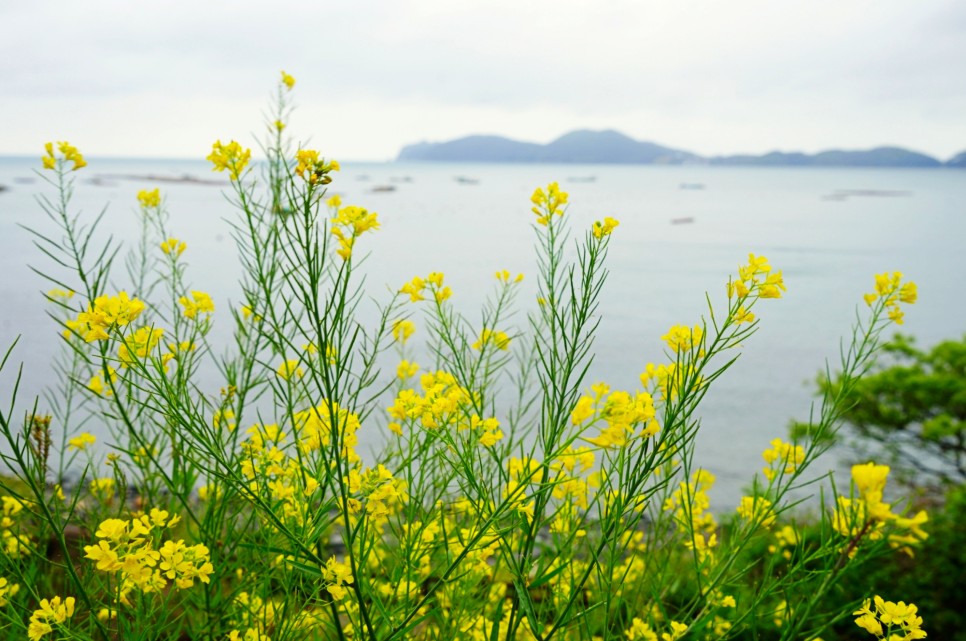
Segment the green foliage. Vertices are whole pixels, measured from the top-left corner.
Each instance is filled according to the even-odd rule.
[[[948,485],[966,481],[966,339],[943,341],[927,351],[915,348],[913,337],[899,335],[882,347],[890,357],[881,360],[875,370],[857,381],[849,393],[842,418],[850,429],[847,433],[840,433],[839,438],[857,437],[850,443],[861,452],[861,457],[868,457],[870,452],[880,459],[885,453],[901,481],[911,485]],[[841,387],[841,377],[836,377],[832,383],[824,374],[818,379],[822,393]]]

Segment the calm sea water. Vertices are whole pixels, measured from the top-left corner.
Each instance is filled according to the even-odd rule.
[[[752,252],[766,255],[784,273],[789,292],[783,300],[763,302],[757,311],[762,321],[731,372],[718,382],[702,406],[698,461],[719,476],[716,504],[733,504],[771,438],[785,436],[789,419],[807,417],[813,393],[811,382],[827,359],[837,359],[841,336],[847,335],[863,293],[870,290],[874,273],[899,269],[919,284],[920,302],[909,309],[904,329],[925,345],[966,333],[966,250],[966,172],[950,170],[904,170],[536,165],[346,164],[330,188],[349,202],[378,212],[383,230],[359,242],[371,255],[365,265],[370,294],[382,300],[413,276],[443,270],[457,305],[472,316],[491,287],[496,269],[529,275],[521,302],[533,300],[535,266],[529,197],[535,187],[557,179],[572,197],[568,217],[578,230],[607,215],[622,221],[611,244],[610,273],[603,295],[595,361],[586,384],[602,379],[616,388],[633,389],[646,362],[663,360],[660,336],[674,323],[695,323],[706,310],[704,291],[721,302],[727,277]],[[189,277],[194,287],[215,293],[220,309],[237,300],[238,261],[225,219],[234,215],[219,186],[162,183],[116,176],[149,175],[216,177],[202,161],[92,159],[88,168],[78,173],[73,207],[91,217],[107,206],[103,230],[124,241],[135,238],[137,190],[161,186],[171,213],[171,230],[188,244]],[[18,224],[46,228],[34,194],[52,192],[31,172],[40,159],[0,159],[0,235],[0,347],[22,336],[13,360],[25,362],[21,394],[22,405],[42,391],[57,344],[57,328],[47,316],[41,292],[49,288],[27,266],[50,267]],[[7,402],[13,382],[12,370],[0,374],[0,402]],[[217,393],[221,381],[210,380],[211,393]],[[378,436],[370,432],[368,445],[376,447]]]

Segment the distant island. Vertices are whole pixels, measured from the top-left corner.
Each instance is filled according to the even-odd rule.
[[[966,150],[945,163],[928,155],[897,147],[882,147],[859,151],[830,150],[814,154],[773,152],[762,155],[701,156],[690,152],[634,139],[615,130],[578,130],[566,134],[547,144],[531,143],[498,136],[475,135],[438,143],[423,142],[404,146],[397,157],[398,161],[476,162],[657,164],[673,165],[692,164],[735,166],[889,167],[951,167],[966,168]]]

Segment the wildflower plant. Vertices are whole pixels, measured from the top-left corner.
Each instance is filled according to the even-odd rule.
[[[229,309],[187,278],[191,249],[169,225],[164,197],[157,189],[137,194],[142,236],[126,258],[125,290],[114,286],[119,245],[96,243],[95,226],[70,213],[72,172],[86,163],[67,142],[43,159],[55,198],[40,201],[59,233],[33,235],[54,266],[40,271],[56,286],[47,296],[63,336],[57,383],[20,424],[13,409],[0,413],[12,479],[3,481],[0,619],[31,639],[398,639],[723,639],[766,628],[778,639],[812,638],[849,613],[816,610],[846,565],[873,559],[893,546],[910,551],[924,536],[925,513],[910,517],[883,502],[887,469],[872,464],[854,469],[851,493],[833,494],[819,540],[803,540],[795,528],[793,491],[815,481],[805,473],[827,446],[843,408],[845,390],[827,393],[802,442],[771,441],[763,467],[731,516],[711,512],[712,473],[694,466],[701,400],[758,328],[757,309],[786,292],[783,274],[753,253],[709,300],[707,316],[667,330],[663,358],[643,365],[639,389],[621,390],[588,379],[609,248],[620,224],[611,216],[575,232],[566,214],[569,196],[554,182],[531,196],[539,297],[519,323],[514,315],[522,276],[499,270],[478,323],[455,310],[452,290],[441,271],[413,276],[380,304],[375,324],[363,325],[359,311],[364,298],[358,267],[368,236],[380,229],[378,214],[326,193],[341,167],[318,150],[295,147],[287,137],[293,77],[283,72],[267,120],[263,170],[251,167],[251,151],[236,141],[214,143],[210,159],[215,171],[227,171],[236,217],[231,223],[242,266],[242,299]],[[840,366],[844,389],[870,367],[884,327],[915,299],[915,286],[894,274],[877,278],[869,315],[857,324]],[[741,554],[757,541],[771,550],[759,577],[749,582]],[[357,451],[362,433],[379,433],[386,446],[372,458]],[[208,345],[214,325],[231,334],[230,349],[218,355]],[[217,368],[221,389],[207,389],[198,374],[202,365]]]

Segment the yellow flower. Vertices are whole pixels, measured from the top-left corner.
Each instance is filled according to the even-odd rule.
[[[116,484],[114,479],[109,477],[104,477],[102,478],[93,479],[90,484],[90,491],[93,496],[103,501],[109,501],[114,498]]]
[[[671,327],[665,335],[661,337],[674,352],[689,351],[696,345],[700,345],[703,335],[703,328],[696,324],[693,329],[680,325],[676,325]]]
[[[502,283],[507,284],[511,282],[511,275],[509,270],[504,270],[496,272],[495,276],[498,281]],[[524,273],[519,273],[513,280],[512,282],[517,283],[521,282],[524,278]]]
[[[63,290],[56,288],[48,291],[47,294],[48,298],[52,299],[65,301],[71,299],[74,295],[75,292]]]
[[[342,206],[342,200],[340,194],[335,194],[326,200],[326,205],[330,208],[337,210]]]
[[[345,585],[353,583],[354,579],[350,566],[346,564],[338,562],[334,557],[330,557],[322,568],[322,573],[323,579],[329,583],[327,589],[334,599],[341,600],[347,593]]]
[[[287,73],[283,70],[281,73],[281,82],[286,86],[288,90],[291,90],[294,86],[296,82],[295,78]]]
[[[756,522],[757,526],[768,527],[773,524],[776,518],[775,514],[772,508],[772,503],[763,497],[755,497],[743,496],[737,510],[740,517],[746,520]]]
[[[620,224],[616,219],[606,216],[603,222],[597,221],[593,224],[592,232],[595,238],[600,239],[611,234],[614,229]]]
[[[761,454],[768,466],[762,471],[769,481],[773,480],[778,474],[793,474],[799,465],[804,461],[805,453],[802,446],[783,442],[779,437],[770,442],[771,448]],[[778,464],[777,469],[773,465],[777,460]]]
[[[755,319],[755,315],[751,312],[747,310],[743,306],[738,308],[732,317],[732,319],[736,324],[747,323],[752,323]]]
[[[180,256],[186,249],[186,245],[185,243],[174,238],[170,238],[160,244],[161,250],[167,255],[176,258]]]
[[[140,315],[145,308],[144,303],[136,298],[129,298],[126,292],[122,291],[116,297],[110,297],[105,295],[95,298],[93,305],[89,304],[86,311],[79,313],[77,320],[67,320],[65,324],[67,328],[83,336],[86,342],[108,339],[107,329],[115,326],[122,327],[128,324]]]
[[[20,587],[19,584],[10,584],[6,578],[0,577],[0,607],[4,607],[9,603],[9,599],[18,593]]]
[[[212,299],[210,295],[201,291],[191,291],[191,300],[184,296],[179,298],[179,303],[184,306],[183,315],[188,318],[193,319],[200,313],[210,314],[216,310]]]
[[[786,289],[783,280],[782,271],[768,274],[765,281],[761,286],[759,293],[760,298],[780,298],[782,294]]]
[[[141,207],[144,208],[159,207],[161,202],[160,188],[155,189],[150,191],[142,190],[138,192],[137,197]]]
[[[900,302],[908,304],[914,304],[917,300],[917,287],[916,283],[910,281],[900,288],[899,297]]]
[[[28,638],[32,641],[37,641],[42,637],[54,631],[53,625],[60,626],[73,616],[75,608],[75,597],[67,597],[63,602],[59,596],[50,600],[42,599],[39,604],[40,608],[34,611],[30,618],[28,630]]]
[[[888,626],[889,640],[906,640],[921,639],[927,637],[926,632],[921,629],[923,619],[917,615],[917,607],[913,604],[907,604],[901,601],[896,602],[886,601],[876,594],[873,600],[875,604],[875,611],[872,610],[870,600],[866,598],[861,608],[853,613],[856,617],[855,624],[881,639],[884,635],[882,624]],[[895,633],[899,631],[903,632],[902,637]]]
[[[136,359],[146,359],[158,344],[163,336],[164,332],[163,328],[153,328],[145,326],[124,337],[122,343],[118,348],[118,357],[123,367],[127,368],[134,363]]]
[[[289,359],[280,364],[276,371],[277,375],[284,380],[289,380],[292,378],[302,378],[304,374],[304,370],[299,365],[299,361],[296,359]]]
[[[86,387],[98,396],[111,396],[113,393],[112,387],[106,385],[108,378],[112,383],[117,381],[116,370],[112,367],[108,366],[106,375],[102,369],[99,374],[92,377]]]
[[[472,345],[472,349],[482,350],[484,346],[491,343],[499,349],[505,351],[507,350],[511,340],[507,334],[501,331],[496,331],[485,328],[481,330],[480,338]]]
[[[542,188],[537,188],[530,199],[534,206],[532,210],[537,217],[537,223],[546,226],[554,215],[563,216],[564,212],[564,206],[568,201],[568,194],[560,190],[557,182],[548,184],[546,193]]]
[[[316,150],[303,149],[296,152],[296,164],[295,173],[313,185],[318,184],[327,185],[333,180],[328,174],[331,172],[340,170],[340,166],[338,162],[334,160],[325,161],[324,159],[320,159],[320,153]]]
[[[406,360],[402,360],[397,368],[397,378],[404,380],[410,378],[416,374],[419,369],[419,365],[415,363],[412,363]]]
[[[276,120],[274,123],[275,129],[280,132],[284,130],[286,126],[284,122],[280,120]]]
[[[353,206],[348,206],[339,209],[337,214],[332,220],[333,223],[352,228],[352,235],[357,237],[367,231],[379,229],[379,224],[376,213],[370,213],[364,208]]]
[[[57,144],[58,151],[62,154],[64,162],[74,162],[73,170],[77,170],[87,165],[82,155],[77,148],[64,141]],[[47,142],[45,146],[46,155],[42,157],[43,168],[51,170],[55,169],[57,165],[57,157],[55,156],[53,143]]]
[[[97,438],[88,432],[84,432],[68,440],[68,447],[82,451],[87,449],[87,447],[95,443]]]
[[[410,282],[403,285],[398,293],[409,294],[411,302],[416,302],[425,299],[422,293],[426,286],[425,281],[420,277],[416,276]]]
[[[405,343],[414,333],[416,329],[415,323],[407,319],[394,321],[392,328],[392,334],[395,341]]]
[[[223,171],[228,169],[231,181],[238,180],[241,173],[250,161],[251,153],[251,149],[243,149],[239,143],[233,140],[226,145],[222,144],[219,139],[213,144],[211,153],[206,159],[212,162],[214,166],[213,171]]]

